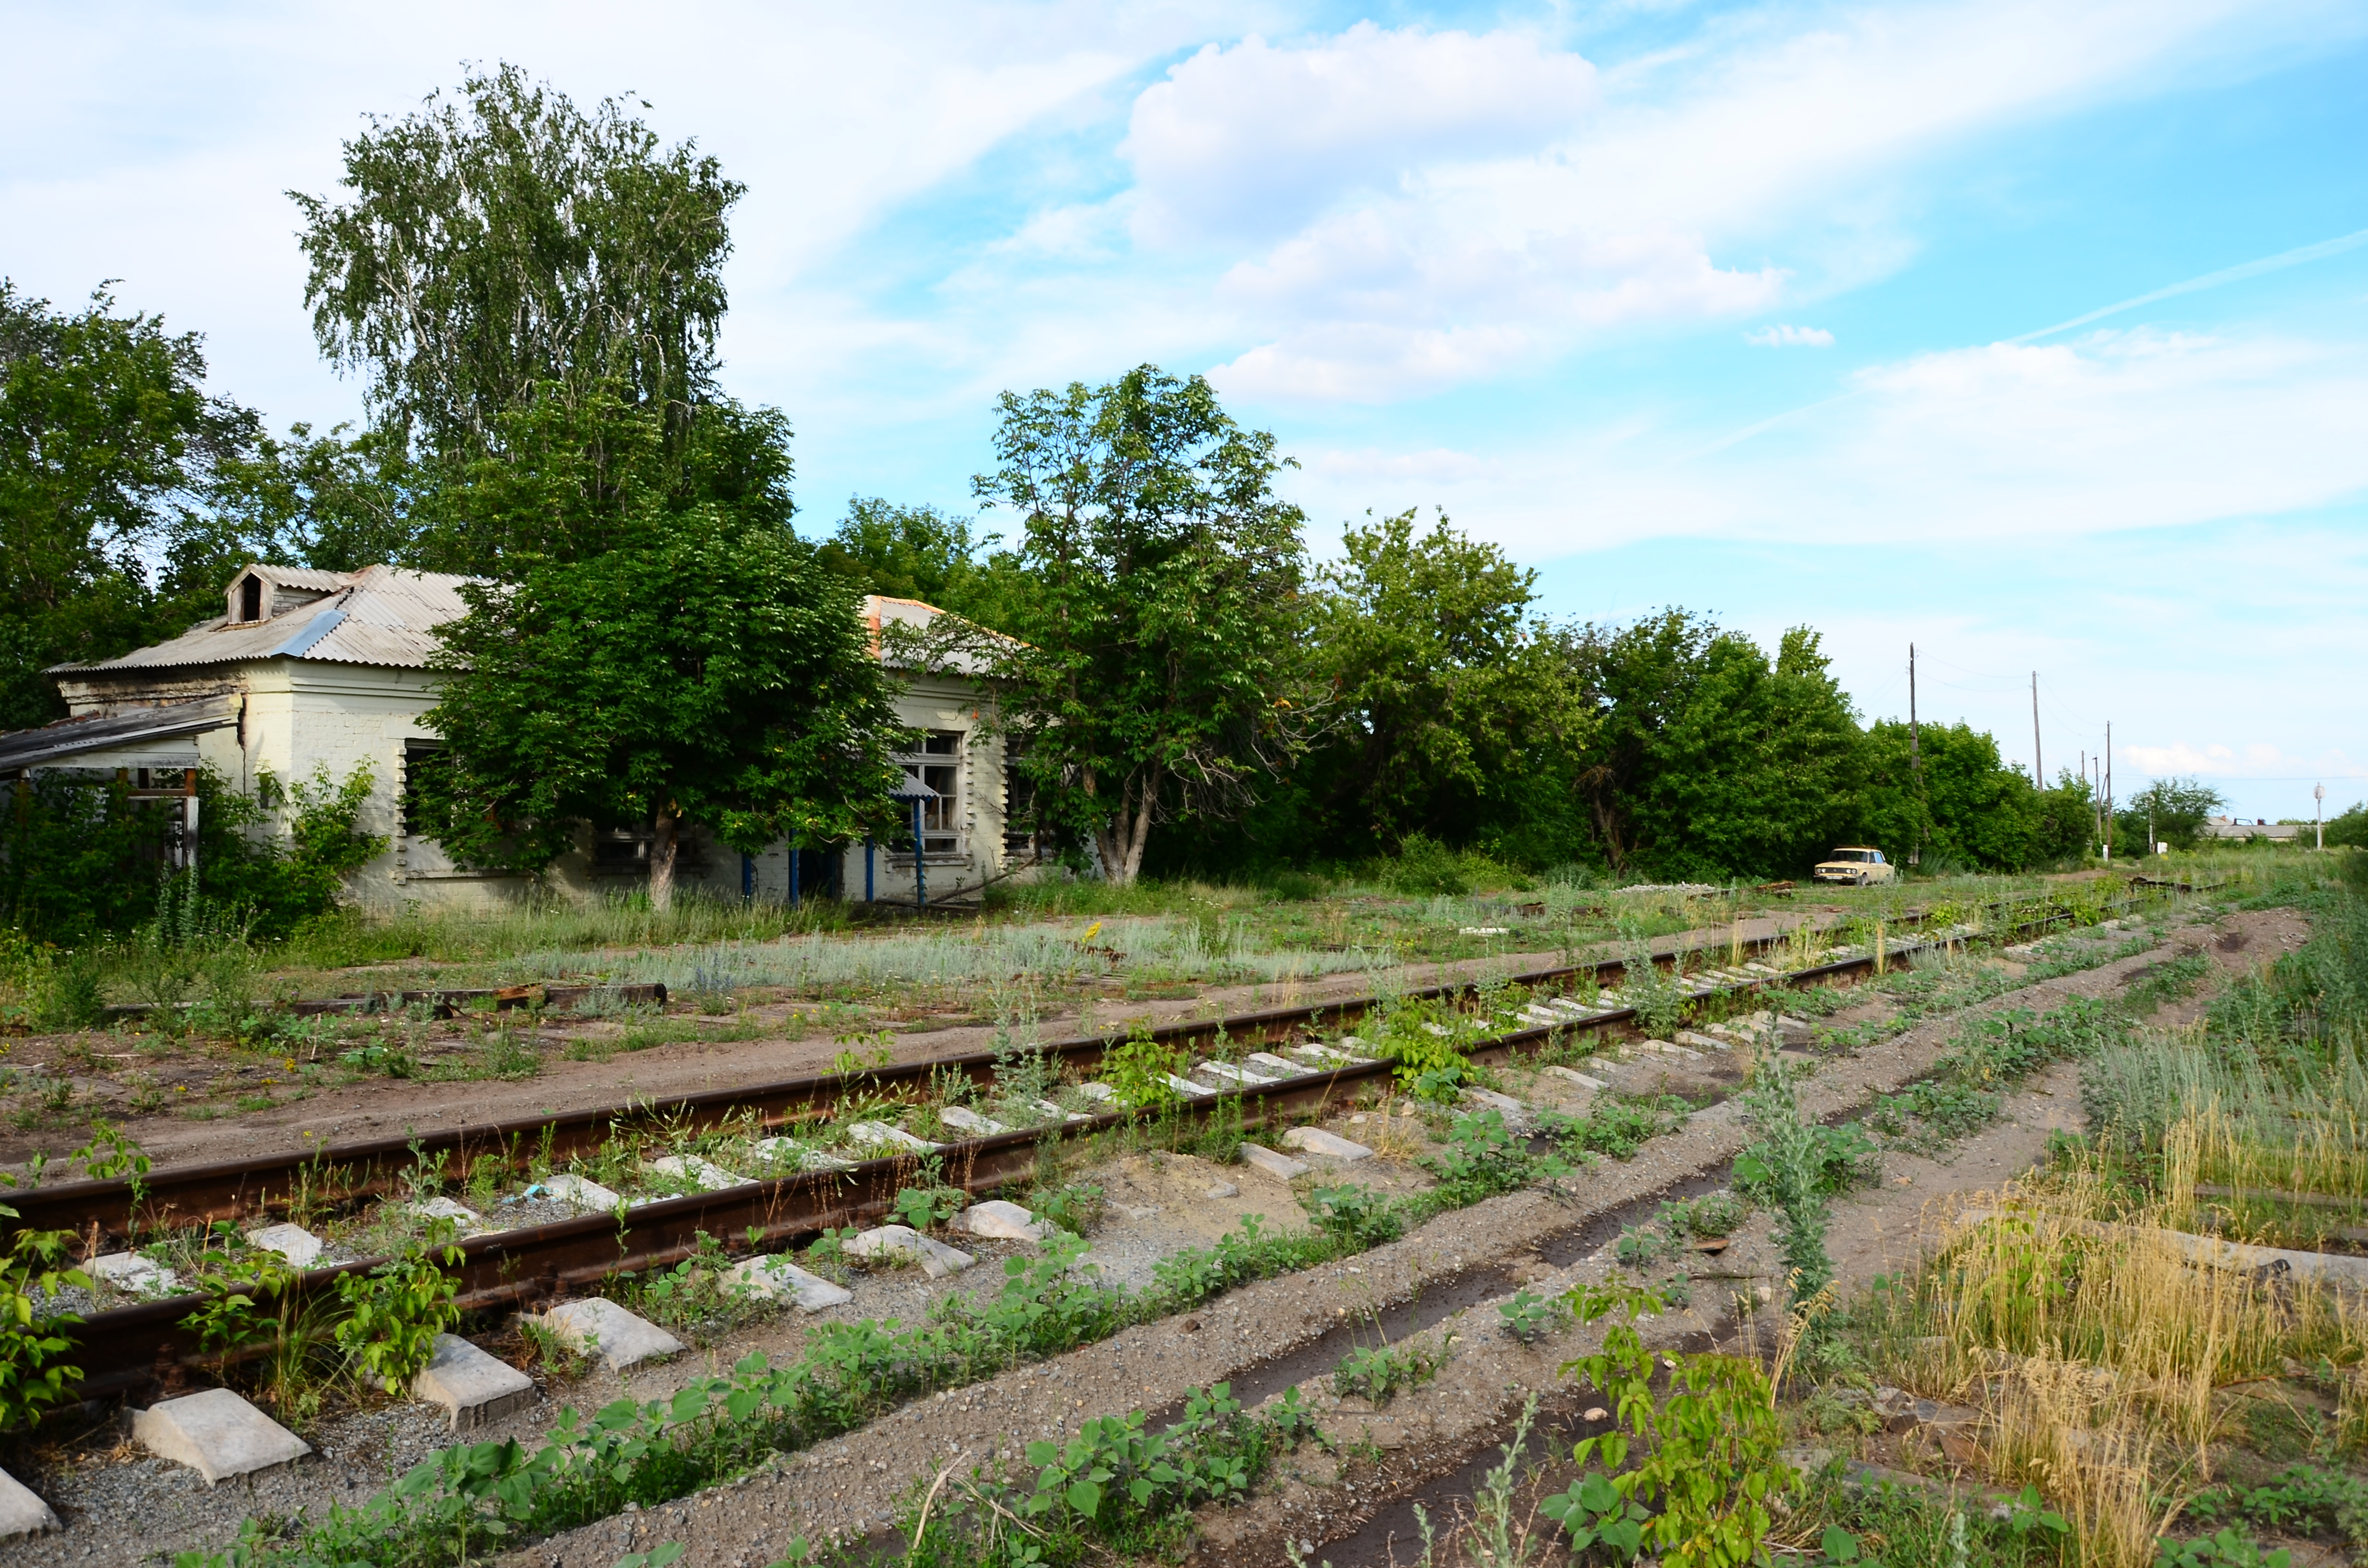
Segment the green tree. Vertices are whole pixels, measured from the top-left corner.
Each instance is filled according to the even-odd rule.
[[[2002,761],[1995,737],[1963,723],[1920,726],[1920,771],[1912,767],[1909,725],[1886,720],[1868,727],[1865,748],[1862,816],[1854,832],[1904,865],[1914,852],[1928,868],[1953,866],[1991,870],[2020,870],[2078,856],[2085,841],[2090,814],[2086,787],[2067,778],[2056,790],[2035,790],[2024,771]]]
[[[1011,619],[1011,603],[1026,590],[1017,555],[990,549],[1000,536],[976,534],[973,521],[928,506],[903,506],[880,498],[851,497],[847,515],[817,551],[819,562],[855,584],[860,592],[917,600],[962,616],[983,628],[1000,629]]]
[[[861,630],[850,589],[784,529],[744,523],[704,506],[678,514],[658,509],[614,548],[575,562],[540,562],[514,586],[468,587],[469,614],[447,629],[438,664],[446,682],[427,722],[447,742],[439,765],[424,772],[418,790],[431,835],[467,863],[539,872],[572,846],[578,824],[654,826],[650,897],[659,908],[670,903],[681,826],[695,824],[747,853],[787,835],[810,844],[893,825],[891,744],[896,734],[887,680]]]
[[[318,437],[308,424],[298,422],[284,439],[262,436],[251,450],[226,460],[220,467],[214,494],[224,539],[250,544],[265,540],[271,554],[322,570],[349,572],[378,563],[418,564],[414,512],[425,475],[407,463],[381,432],[368,429],[352,435],[343,424]]]
[[[1457,844],[1504,815],[1516,798],[1565,778],[1592,725],[1593,714],[1547,629],[1530,616],[1535,574],[1514,564],[1494,545],[1470,540],[1440,517],[1428,533],[1417,535],[1412,510],[1346,531],[1341,558],[1322,569],[1315,615],[1316,673],[1330,687],[1333,724],[1318,760],[1329,805],[1346,831],[1384,845],[1418,831]]]
[[[383,466],[424,463],[438,470],[428,488],[483,485],[486,459],[528,464],[544,483],[561,483],[553,444],[579,446],[570,478],[597,496],[620,460],[600,445],[618,427],[603,405],[655,414],[658,441],[677,455],[696,409],[714,401],[715,344],[727,301],[721,270],[731,247],[726,218],[743,190],[689,142],[669,148],[614,98],[586,114],[565,97],[507,64],[465,77],[457,102],[434,95],[417,113],[381,120],[345,145],[344,201],[290,192],[305,218],[306,299],[324,356],[364,376]],[[417,548],[420,564],[500,576],[531,565],[512,556],[557,553],[549,529],[483,539],[465,531],[468,505],[443,508]],[[762,428],[750,432],[753,449],[771,443]],[[513,415],[531,406],[539,418],[522,426]],[[738,483],[730,471],[690,477]]]
[[[2324,829],[2324,841],[2328,846],[2350,846],[2368,848],[2368,801],[2361,801],[2327,821]]]
[[[244,553],[245,541],[222,539],[209,504],[219,464],[248,449],[257,426],[251,412],[206,394],[203,345],[198,334],[170,334],[160,316],[120,312],[102,289],[79,313],[62,312],[0,278],[0,729],[28,727],[62,715],[64,710],[43,669],[53,663],[109,658],[221,611],[225,557]]]
[[[1135,880],[1153,824],[1164,817],[1211,822],[1232,818],[1252,799],[1256,782],[1288,765],[1304,734],[1296,659],[1302,624],[1303,514],[1272,492],[1281,460],[1270,434],[1240,428],[1201,377],[1179,380],[1146,364],[1106,385],[1002,395],[996,472],[973,481],[983,502],[1010,506],[1023,521],[1019,558],[1030,579],[1003,638],[973,637],[967,647],[998,685],[1001,725],[1015,742],[1043,815],[1058,826],[1094,835],[1106,876],[1122,886]]]
[[[2226,799],[2217,790],[2195,778],[2156,779],[2132,796],[2117,814],[2117,851],[2150,854],[2153,842],[2168,842],[2175,850],[2193,850],[2209,818],[2226,808]]]
[[[1833,679],[1815,632],[1802,627],[1786,631],[1772,662],[1748,638],[1682,610],[1670,610],[1622,629],[1580,628],[1566,638],[1566,653],[1598,707],[1598,721],[1580,782],[1603,854],[1615,869],[1718,878],[1801,869],[1834,843],[1856,815],[1861,739],[1849,702]]]
[[[776,409],[747,409],[728,398],[713,397],[677,417],[631,400],[620,387],[594,388],[576,395],[548,383],[495,416],[482,448],[466,460],[441,464],[435,485],[417,499],[416,559],[426,569],[513,578],[541,564],[587,559],[632,540],[652,515],[704,509],[746,529],[787,533],[792,511],[789,425]]]

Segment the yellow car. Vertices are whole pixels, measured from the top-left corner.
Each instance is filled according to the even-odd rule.
[[[1886,862],[1881,849],[1860,846],[1843,846],[1833,850],[1831,858],[1816,865],[1814,875],[1817,881],[1845,883],[1859,886],[1895,881],[1896,868]]]

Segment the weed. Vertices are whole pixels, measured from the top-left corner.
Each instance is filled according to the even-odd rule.
[[[2186,1515],[2207,1528],[2216,1524],[2245,1523],[2290,1534],[2332,1535],[2356,1551],[2368,1547],[2368,1483],[2351,1474],[2310,1465],[2290,1467],[2269,1484],[2247,1489],[2219,1486],[2199,1494],[2187,1505]]]
[[[968,1195],[962,1188],[939,1184],[933,1172],[927,1185],[917,1184],[902,1187],[895,1196],[894,1210],[897,1221],[925,1232],[947,1224],[967,1206]]]
[[[1386,1196],[1359,1184],[1313,1187],[1302,1199],[1317,1230],[1338,1243],[1344,1251],[1363,1251],[1395,1239],[1404,1233],[1405,1218]]]
[[[1668,1244],[1665,1237],[1650,1230],[1633,1226],[1624,1226],[1614,1244],[1614,1256],[1622,1266],[1638,1269],[1648,1267],[1658,1256]]]
[[[1691,1199],[1664,1202],[1657,1221],[1673,1236],[1690,1235],[1702,1238],[1715,1238],[1729,1235],[1743,1223],[1747,1211],[1744,1204],[1729,1193],[1713,1193]]]
[[[461,1263],[460,1250],[448,1247],[442,1254],[443,1269],[424,1251],[393,1258],[364,1274],[347,1274],[337,1278],[338,1295],[347,1313],[336,1325],[335,1339],[365,1381],[377,1383],[390,1394],[400,1394],[434,1356],[435,1343],[461,1315],[454,1301],[459,1281],[444,1270]]]
[[[62,1331],[81,1321],[77,1315],[54,1311],[51,1305],[63,1288],[91,1289],[89,1278],[66,1261],[74,1238],[70,1231],[17,1231],[0,1262],[0,1431],[11,1431],[38,1420],[46,1407],[61,1403],[82,1376],[81,1369],[63,1362],[74,1342]],[[0,1203],[0,1213],[14,1218],[17,1210]]]
[[[2264,1551],[2258,1542],[2226,1527],[2212,1536],[2186,1541],[2163,1540],[2159,1543],[2157,1562],[2161,1568],[2289,1568],[2292,1558],[2290,1551],[2282,1548]]]
[[[1541,1175],[1560,1174],[1560,1162],[1545,1163],[1530,1153],[1525,1142],[1508,1129],[1500,1112],[1492,1109],[1474,1115],[1459,1114],[1452,1120],[1444,1150],[1420,1162],[1438,1178],[1436,1199],[1446,1206],[1465,1207],[1485,1198],[1517,1189]]]
[[[1553,1328],[1561,1312],[1558,1301],[1538,1296],[1522,1287],[1509,1299],[1497,1304],[1505,1332],[1524,1344],[1531,1343]]]
[[[1873,1146],[1855,1125],[1829,1128],[1804,1120],[1799,1112],[1794,1078],[1781,1059],[1770,1052],[1754,1064],[1757,1087],[1742,1097],[1746,1114],[1760,1138],[1736,1157],[1735,1166],[1736,1187],[1771,1205],[1780,1214],[1774,1239],[1789,1275],[1791,1301],[1795,1304],[1815,1299],[1833,1278],[1833,1267],[1824,1244],[1831,1195],[1862,1176]]]
[[[1095,1183],[1068,1183],[1057,1188],[1038,1187],[1029,1194],[1026,1204],[1032,1213],[1061,1230],[1082,1237],[1102,1214],[1105,1201],[1104,1188]]]
[[[1170,1075],[1179,1074],[1186,1062],[1182,1047],[1155,1041],[1146,1024],[1133,1024],[1126,1040],[1107,1051],[1099,1070],[1121,1105],[1135,1112],[1157,1111],[1177,1104],[1179,1093],[1167,1082]]]
[[[1360,1395],[1378,1408],[1385,1404],[1399,1392],[1416,1387],[1434,1377],[1447,1358],[1445,1348],[1417,1341],[1395,1346],[1384,1345],[1351,1349],[1334,1371],[1332,1381],[1336,1393]]]
[[[1662,1301],[1647,1292],[1593,1285],[1569,1293],[1569,1309],[1582,1324],[1622,1313],[1607,1330],[1601,1351],[1566,1363],[1559,1369],[1598,1391],[1613,1412],[1614,1430],[1578,1440],[1571,1457],[1586,1471],[1565,1494],[1558,1517],[1576,1540],[1583,1534],[1626,1556],[1646,1550],[1669,1568],[1736,1568],[1761,1559],[1778,1495],[1794,1483],[1797,1474],[1779,1455],[1782,1436],[1768,1381],[1756,1362],[1713,1353],[1661,1358],[1645,1346],[1634,1324],[1640,1312],[1661,1311]],[[1667,1391],[1656,1392],[1667,1361]],[[1602,1496],[1607,1484],[1619,1502]]]
[[[1627,1160],[1649,1140],[1676,1129],[1692,1108],[1676,1096],[1600,1096],[1585,1116],[1574,1117],[1550,1112],[1541,1118],[1541,1130],[1553,1137],[1565,1154],[1575,1158],[1589,1153]]]

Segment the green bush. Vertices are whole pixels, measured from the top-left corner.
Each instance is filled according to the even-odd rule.
[[[167,870],[177,816],[167,802],[136,801],[122,784],[54,773],[42,776],[18,796],[17,811],[0,817],[0,915],[37,940],[78,947],[147,927],[154,943],[176,948],[220,944],[223,939],[279,938],[335,908],[344,877],[381,852],[387,840],[359,831],[359,819],[374,786],[367,765],[337,782],[323,768],[292,784],[265,774],[252,795],[235,790],[211,767],[199,772],[198,869],[194,876]]]
[[[1565,1363],[1559,1371],[1594,1389],[1614,1412],[1612,1431],[1578,1440],[1571,1456],[1585,1472],[1564,1494],[1545,1501],[1542,1511],[1561,1521],[1579,1551],[1600,1545],[1620,1562],[1647,1551],[1667,1568],[1736,1568],[1763,1561],[1779,1495],[1796,1481],[1795,1471],[1779,1456],[1784,1430],[1757,1362],[1713,1353],[1664,1357],[1646,1347],[1634,1325],[1640,1312],[1660,1312],[1666,1304],[1649,1294],[1595,1285],[1573,1292],[1565,1299],[1578,1322],[1592,1323],[1617,1310],[1623,1315],[1606,1331],[1602,1351]]]
[[[347,1313],[336,1325],[336,1340],[366,1381],[381,1384],[389,1394],[400,1394],[433,1357],[435,1343],[461,1315],[454,1301],[459,1282],[425,1252],[390,1259],[365,1274],[348,1274],[338,1278],[338,1295]],[[461,1256],[458,1248],[446,1248],[441,1256],[445,1267],[458,1266]]]
[[[74,1236],[67,1231],[18,1231],[0,1262],[0,1431],[11,1431],[36,1422],[47,1408],[64,1401],[82,1370],[63,1361],[74,1343],[62,1330],[82,1320],[73,1314],[55,1312],[48,1304],[63,1287],[90,1288],[88,1277],[65,1263]],[[0,1203],[0,1215],[16,1218],[16,1210]]]

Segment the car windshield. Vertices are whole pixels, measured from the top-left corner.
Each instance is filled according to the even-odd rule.
[[[1841,862],[1860,862],[1869,859],[1869,851],[1855,849],[1839,849],[1834,852],[1833,859]]]

